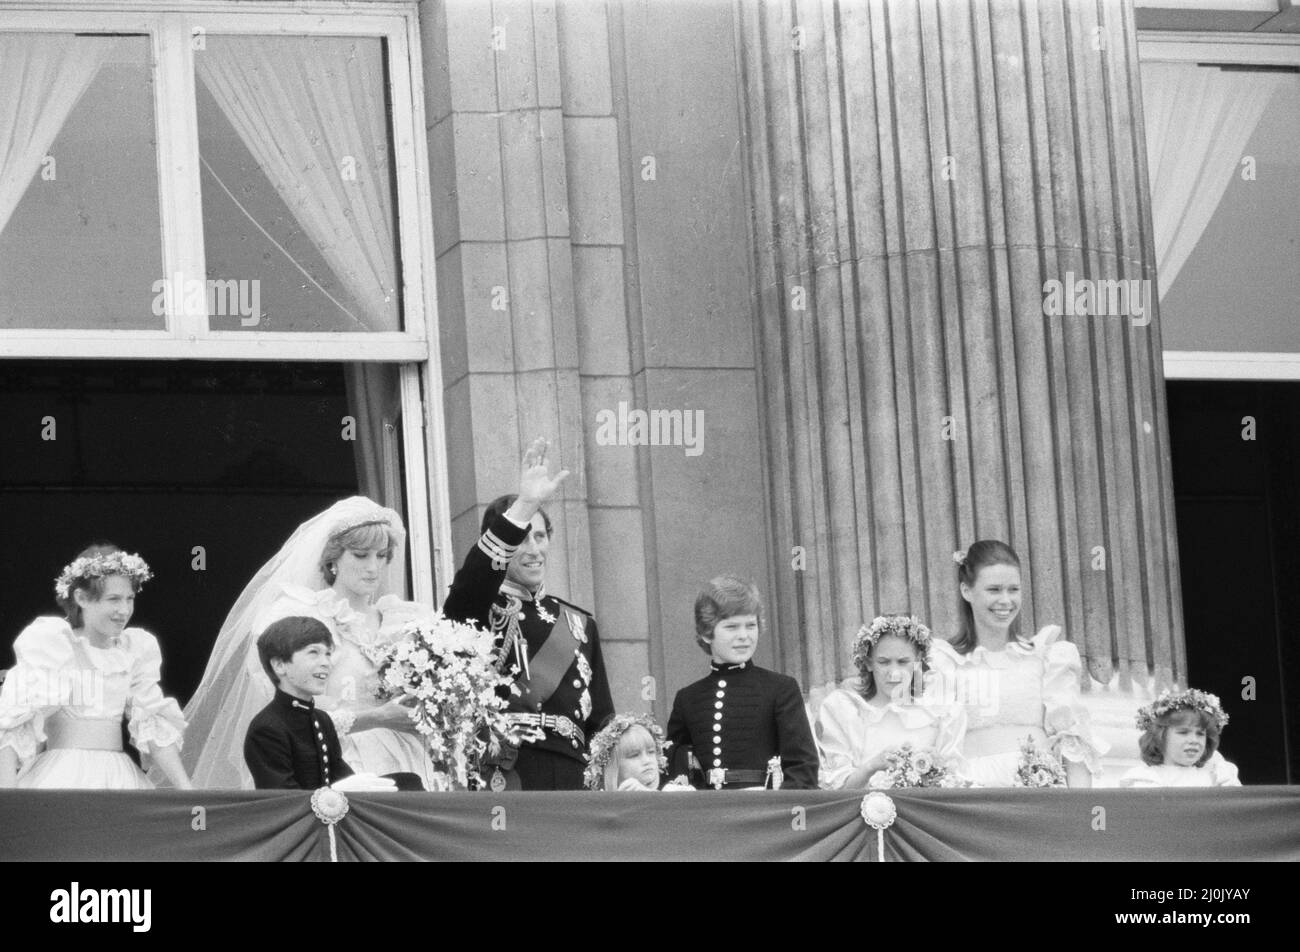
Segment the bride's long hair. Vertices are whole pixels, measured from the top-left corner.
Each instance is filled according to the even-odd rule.
[[[243,744],[249,722],[273,697],[274,689],[262,668],[256,648],[256,637],[274,620],[272,608],[289,586],[313,592],[329,587],[323,560],[333,539],[343,540],[350,531],[366,525],[382,531],[392,548],[386,581],[375,594],[377,599],[405,577],[405,530],[399,514],[359,495],[340,501],[298,527],[275,556],[252,577],[230,610],[213,647],[202,681],[184,710],[187,725],[181,759],[196,788],[252,788],[252,778],[243,759]]]

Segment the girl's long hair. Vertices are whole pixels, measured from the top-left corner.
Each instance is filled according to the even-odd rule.
[[[973,589],[978,572],[987,566],[1008,565],[1021,569],[1018,555],[1007,543],[997,540],[982,540],[971,545],[958,567],[958,582],[957,601],[959,625],[956,636],[950,640],[951,647],[962,654],[968,654],[979,644],[971,604],[962,596],[960,585],[964,583]],[[1020,618],[1019,613],[1010,628],[1010,637],[1020,639]]]
[[[619,786],[619,775],[622,759],[635,753],[641,749],[644,743],[641,735],[649,736],[657,754],[662,753],[657,740],[646,728],[638,724],[632,724],[620,737],[615,750],[604,770],[603,777],[603,790],[610,792],[617,791]]]

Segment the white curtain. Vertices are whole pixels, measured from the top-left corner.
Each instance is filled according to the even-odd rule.
[[[0,34],[0,234],[4,230],[67,119],[117,45],[117,38],[78,37],[70,34],[7,34]]]
[[[362,494],[404,515],[401,469],[401,401],[399,364],[351,363],[344,366],[349,410],[357,421],[357,469],[359,490]]]
[[[208,37],[206,50],[196,53],[196,72],[265,174],[360,309],[358,331],[400,331],[399,322],[385,96],[377,42],[374,58],[366,56],[357,38],[239,37]]]
[[[1275,74],[1230,72],[1188,64],[1152,62],[1141,66],[1149,170],[1160,299],[1164,298],[1204,232],[1233,176],[1239,173],[1244,150],[1275,90],[1279,88],[1283,79]]]
[[[355,463],[357,471],[359,493],[397,512],[406,519],[401,462],[401,390],[399,365],[379,363],[349,363],[344,366],[349,411],[356,419]],[[410,563],[409,557],[403,564],[400,576],[390,580],[394,591],[410,593],[405,569]]]

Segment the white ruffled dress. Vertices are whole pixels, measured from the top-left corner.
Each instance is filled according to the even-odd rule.
[[[181,745],[186,724],[176,700],[164,696],[160,685],[161,653],[156,637],[141,628],[126,628],[113,647],[96,648],[83,636],[76,636],[66,620],[50,616],[37,618],[15,640],[16,663],[0,689],[0,748],[12,747],[20,761],[19,788],[150,789],[154,786],[121,747],[121,723],[125,715],[133,744],[146,757],[158,748]]]
[[[821,764],[818,783],[824,789],[841,789],[855,769],[883,751],[909,743],[916,749],[933,749],[944,763],[960,775],[960,750],[966,727],[966,712],[958,705],[931,705],[920,699],[905,703],[890,701],[886,706],[876,706],[865,699],[858,690],[846,687],[834,690],[822,703],[816,715],[815,730]]]
[[[254,628],[260,632],[277,619],[293,616],[308,616],[322,621],[334,637],[333,668],[324,693],[315,699],[316,707],[329,713],[338,730],[343,758],[354,771],[381,774],[408,772],[418,775],[428,791],[446,790],[446,777],[435,770],[422,737],[417,733],[381,728],[359,731],[351,729],[358,713],[387,703],[376,696],[379,684],[376,664],[371,654],[401,640],[402,630],[408,622],[432,617],[431,609],[417,603],[405,601],[394,595],[386,595],[374,602],[381,620],[378,630],[370,629],[362,615],[354,610],[345,598],[330,588],[314,591],[304,586],[285,585],[280,596],[257,621]]]
[[[966,777],[976,785],[988,787],[1012,787],[1020,759],[1020,744],[1029,736],[1064,762],[1083,763],[1095,778],[1103,773],[1100,759],[1110,746],[1092,735],[1087,711],[1080,697],[1081,660],[1076,645],[1061,639],[1061,628],[1049,625],[1028,643],[1014,642],[995,652],[978,646],[964,656],[940,639],[934,639],[931,662],[935,681],[931,686],[944,700],[965,706],[967,726],[963,747]]]
[[[1132,788],[1165,787],[1198,787],[1241,786],[1237,767],[1217,751],[1200,767],[1173,765],[1144,765],[1131,769],[1121,777],[1119,783],[1121,787]]]

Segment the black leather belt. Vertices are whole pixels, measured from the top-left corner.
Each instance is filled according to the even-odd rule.
[[[711,785],[749,784],[756,785],[765,785],[767,781],[767,771],[755,770],[714,768],[706,772],[706,780]]]

